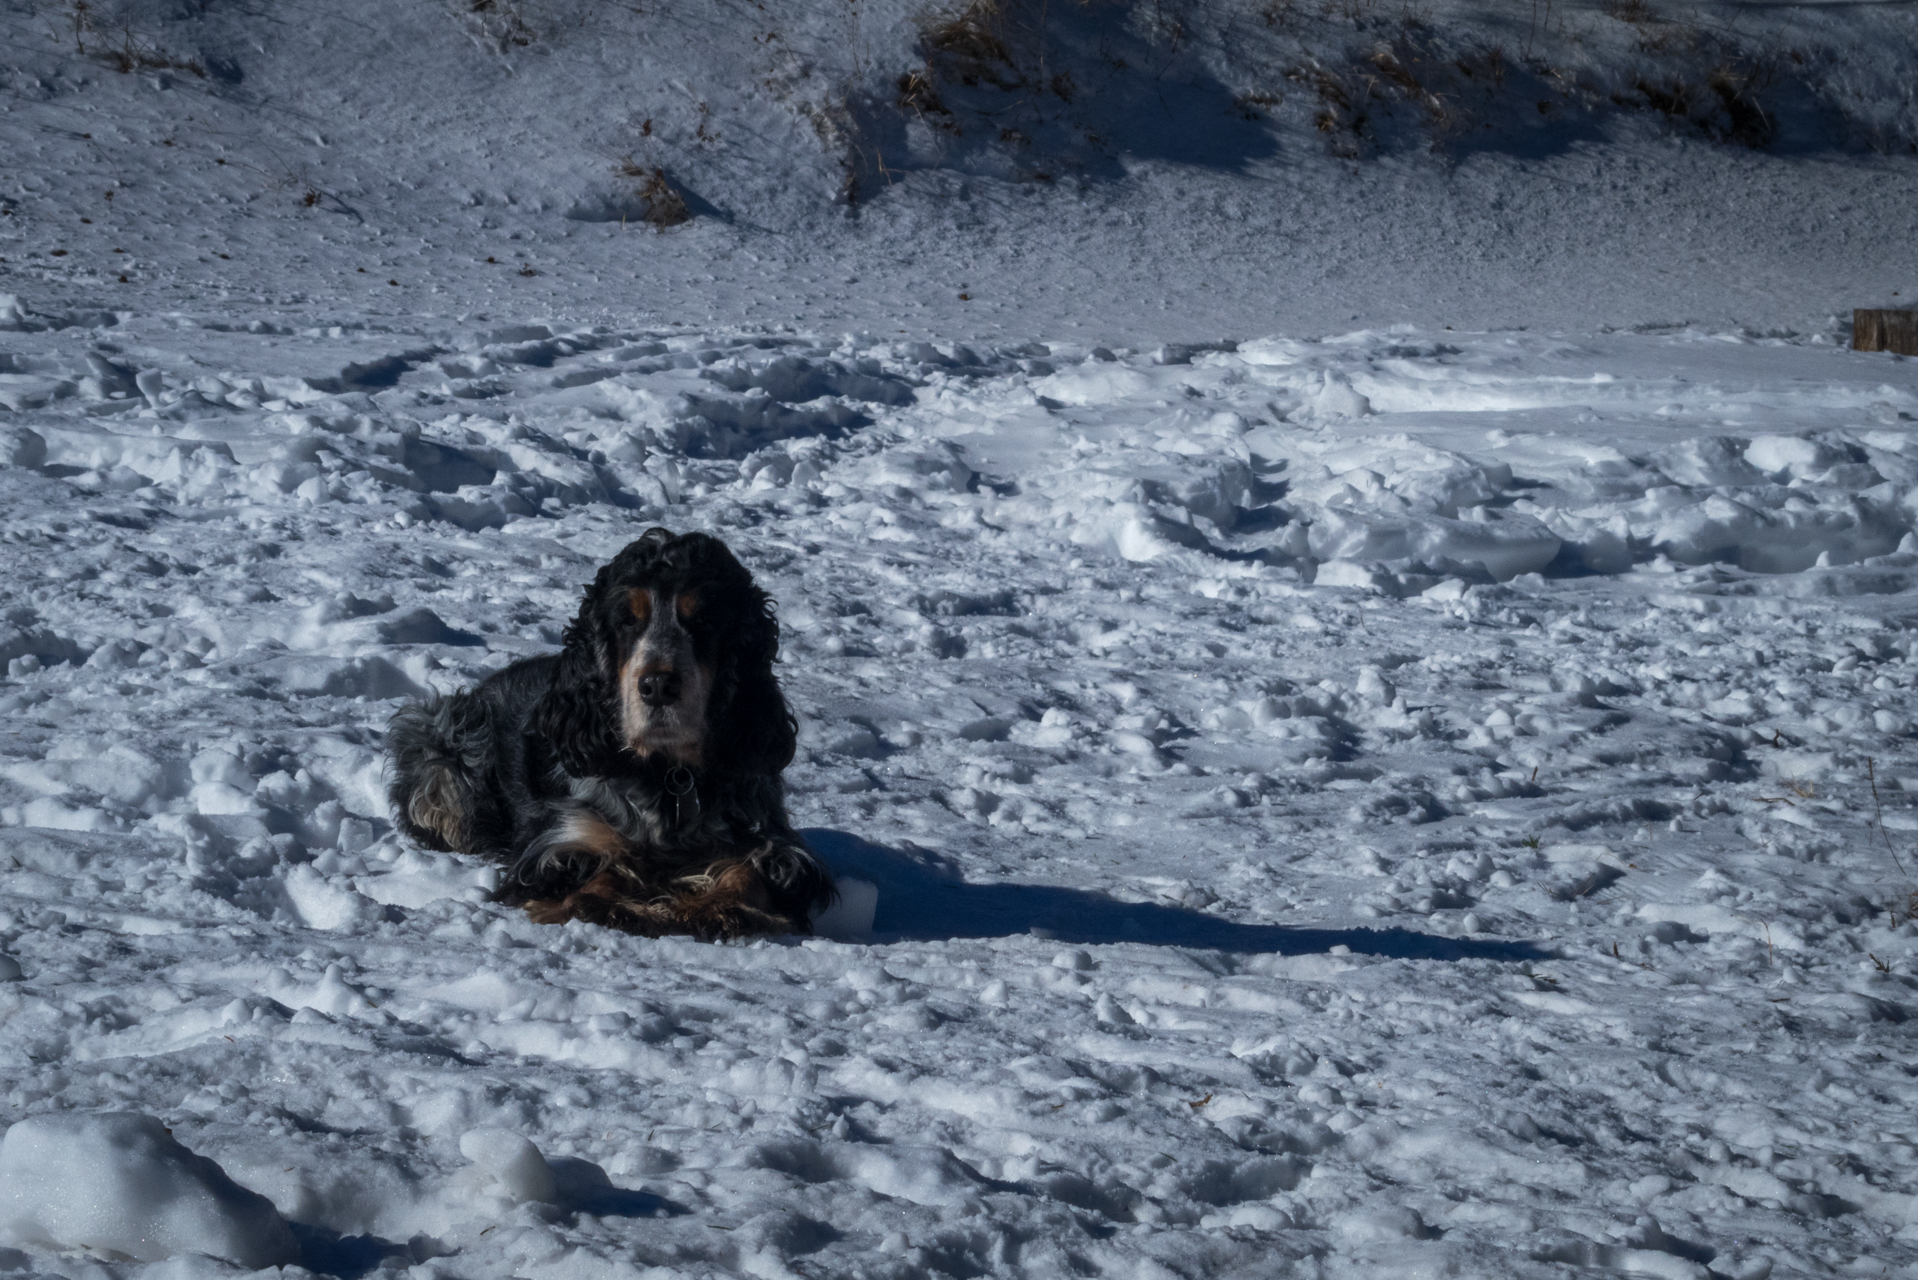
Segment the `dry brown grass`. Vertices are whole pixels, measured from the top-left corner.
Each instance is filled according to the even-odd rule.
[[[644,164],[629,155],[619,158],[614,167],[617,175],[637,184],[637,194],[645,207],[640,220],[660,231],[692,221],[693,214],[680,191],[660,166]]]
[[[1233,110],[1242,118],[1250,121],[1266,119],[1270,110],[1283,104],[1283,95],[1269,92],[1247,90],[1235,95],[1233,101]]]
[[[1631,88],[1646,105],[1674,121],[1701,129],[1717,140],[1754,148],[1768,146],[1775,134],[1775,124],[1757,95],[1773,83],[1776,70],[1767,64],[1750,64],[1725,57],[1706,70],[1699,82],[1678,74],[1656,79],[1643,73],[1634,78]],[[1625,107],[1639,106],[1628,95],[1614,94],[1613,101]]]
[[[503,50],[507,46],[525,47],[535,43],[540,33],[527,21],[522,5],[516,0],[466,0],[467,13],[477,25],[481,34],[492,41]]]
[[[1902,860],[1891,842],[1883,821],[1881,797],[1875,781],[1875,759],[1867,756],[1867,773],[1869,786],[1874,805],[1874,823],[1889,857],[1901,878],[1905,880],[1905,889],[1893,891],[1886,909],[1894,929],[1900,923],[1898,918],[1901,910],[1907,922],[1918,918],[1918,887],[1914,886]]]
[[[922,118],[930,116],[950,117],[952,113],[939,96],[930,67],[912,70],[901,74],[896,83],[897,90],[896,105],[901,109]]]
[[[1601,7],[1602,11],[1608,16],[1625,23],[1642,26],[1659,20],[1656,12],[1648,0],[1612,0]]]
[[[1006,7],[1000,0],[970,0],[960,11],[928,21],[923,27],[923,44],[928,53],[943,60],[965,85],[973,85],[982,80],[1008,88],[1016,86],[1016,77],[1008,80],[1012,60],[1008,42]]]
[[[1730,123],[1726,133],[1728,140],[1753,148],[1768,145],[1775,133],[1775,124],[1764,110],[1757,96],[1759,92],[1770,87],[1776,78],[1776,68],[1768,63],[1746,64],[1727,59],[1720,61],[1707,75],[1706,86],[1718,99]]]
[[[203,80],[207,69],[199,59],[172,54],[157,43],[136,34],[128,24],[122,24],[117,35],[103,35],[90,0],[70,0],[61,15],[60,25],[69,31],[79,54],[103,63],[125,75],[140,70],[181,70]]]

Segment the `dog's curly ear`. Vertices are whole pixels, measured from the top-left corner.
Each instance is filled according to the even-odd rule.
[[[593,585],[587,590],[575,620],[562,633],[562,649],[549,689],[532,710],[531,728],[550,744],[564,769],[572,777],[590,777],[605,772],[620,750],[611,707],[614,692],[612,647],[598,608],[608,588],[610,566],[601,568]]]
[[[770,598],[756,587],[749,587],[750,596],[733,643],[730,679],[721,678],[731,688],[717,719],[721,730],[719,738],[742,771],[777,775],[792,761],[796,750],[797,724],[773,673],[779,643],[779,628]]]

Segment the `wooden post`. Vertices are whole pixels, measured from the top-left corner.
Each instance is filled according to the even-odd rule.
[[[1853,313],[1853,349],[1857,351],[1888,351],[1900,354],[1918,356],[1918,310],[1856,309]]]

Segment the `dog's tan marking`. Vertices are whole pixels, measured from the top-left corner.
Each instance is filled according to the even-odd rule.
[[[686,591],[679,594],[676,599],[675,605],[678,616],[682,621],[689,620],[696,614],[701,606],[702,601],[696,592]]]
[[[619,877],[610,872],[602,872],[563,899],[553,900],[536,900],[526,904],[525,911],[534,922],[544,924],[560,924],[574,919],[617,926],[619,909],[630,889]]]
[[[649,626],[654,605],[652,593],[648,588],[629,588],[629,609],[642,628]]]
[[[585,852],[601,858],[609,864],[625,856],[630,849],[627,839],[597,813],[576,811],[568,814],[560,823],[551,845],[554,853]]]
[[[564,899],[530,902],[525,909],[536,923],[561,923],[576,919],[648,937],[687,935],[714,941],[767,933],[809,933],[808,922],[773,911],[770,889],[760,871],[746,860],[723,860],[673,882],[678,892],[661,897],[613,870],[602,872]]]

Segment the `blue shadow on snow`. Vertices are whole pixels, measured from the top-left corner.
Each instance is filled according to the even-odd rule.
[[[344,1236],[323,1226],[293,1222],[289,1224],[300,1250],[300,1264],[309,1271],[343,1280],[357,1280],[382,1267],[390,1259],[405,1259],[413,1265],[441,1255],[438,1245],[424,1235],[404,1244],[372,1235]],[[566,1215],[587,1213],[600,1217],[658,1218],[678,1216],[690,1212],[686,1206],[648,1192],[614,1186],[602,1167],[585,1160],[571,1157],[547,1157],[558,1188],[557,1210]]]
[[[1253,954],[1319,954],[1341,944],[1356,953],[1393,958],[1451,961],[1473,959],[1516,961],[1550,958],[1553,953],[1531,942],[1451,938],[1404,929],[1319,929],[1240,923],[1176,906],[1122,902],[1097,892],[1042,885],[965,883],[947,861],[923,849],[897,850],[870,843],[847,832],[808,828],[800,833],[810,848],[838,874],[874,882],[880,889],[873,930],[877,939],[924,940],[1002,937],[1028,933],[1078,944],[1132,943]]]

